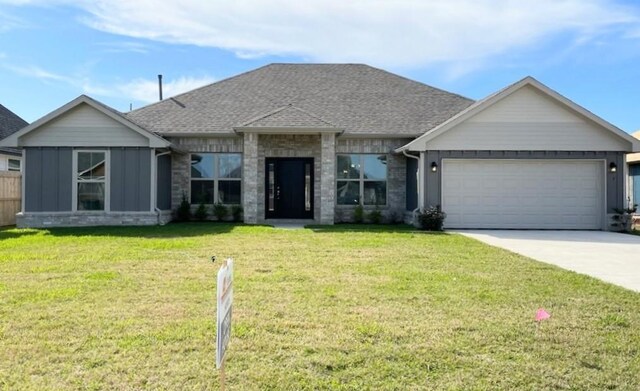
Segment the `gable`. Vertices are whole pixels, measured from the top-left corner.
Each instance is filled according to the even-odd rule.
[[[632,148],[631,143],[599,124],[584,116],[531,84],[526,84],[503,98],[483,109],[437,136],[425,141],[418,146],[428,150],[528,150],[583,151],[626,151]]]
[[[567,108],[560,105],[551,98],[547,96],[539,90],[529,85],[527,85],[470,118],[467,122],[492,123],[501,123],[505,122],[518,123],[536,122],[553,123],[585,123],[586,119],[578,116],[573,112]]]
[[[105,146],[119,146],[140,147],[149,146],[149,139],[87,104],[82,103],[21,137],[19,141],[19,146],[80,146],[88,147]]]

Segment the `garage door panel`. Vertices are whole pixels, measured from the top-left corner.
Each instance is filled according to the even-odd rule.
[[[442,207],[448,216],[445,222],[446,228],[498,228],[551,229],[600,229],[603,210],[603,167],[601,161],[541,160],[444,160],[442,175]]]

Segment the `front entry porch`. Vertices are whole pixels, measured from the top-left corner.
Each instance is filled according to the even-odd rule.
[[[266,158],[265,174],[265,203],[266,207],[265,214],[265,219],[313,219],[314,215],[313,194],[314,172],[313,168],[314,158]]]
[[[278,219],[294,220],[298,219],[317,224],[333,224],[335,211],[335,150],[336,130],[324,131],[305,129],[290,130],[274,133],[251,129],[243,131],[244,142],[243,167],[243,197],[244,221],[251,224],[266,223]]]

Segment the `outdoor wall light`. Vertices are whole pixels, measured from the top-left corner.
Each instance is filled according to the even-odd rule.
[[[613,173],[617,172],[617,165],[613,162],[611,162],[609,166],[609,169],[611,173]]]
[[[431,163],[431,171],[433,172],[437,172],[438,168],[438,165],[435,161]]]

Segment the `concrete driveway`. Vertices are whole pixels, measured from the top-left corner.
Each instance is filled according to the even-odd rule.
[[[635,291],[640,292],[640,236],[598,231],[540,231],[494,230],[465,230],[455,232],[478,240],[488,244],[506,249],[531,258],[603,280]]]

